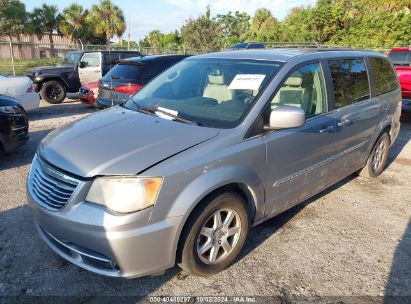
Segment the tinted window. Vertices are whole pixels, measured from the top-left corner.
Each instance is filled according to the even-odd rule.
[[[120,59],[120,55],[118,54],[105,54],[104,53],[103,58],[104,65],[114,65],[119,62],[117,61]]]
[[[163,60],[159,61],[147,62],[144,67],[144,71],[142,77],[147,80],[150,80],[162,72],[170,67],[178,61],[175,60]]]
[[[362,59],[345,59],[343,60],[330,60],[329,65],[333,82],[335,102],[335,107],[339,108],[370,98],[368,77],[365,64]]]
[[[401,62],[411,61],[411,55],[410,57],[411,52],[403,51],[392,51],[389,55],[390,59],[394,61],[403,61]]]
[[[304,66],[295,71],[288,77],[271,102],[271,110],[281,105],[288,105],[302,108],[305,112],[307,118],[326,112],[327,108],[324,81],[321,69],[319,63],[312,63]]]
[[[106,79],[110,78],[108,77],[113,77],[113,79],[119,79],[128,80],[132,82],[137,82],[141,80],[140,77],[141,73],[142,65],[133,64],[125,63],[127,64],[122,63],[113,67],[104,77]]]
[[[378,58],[372,57],[370,58],[371,66],[373,71],[375,84],[376,88],[376,95],[380,95],[398,89],[398,84],[396,75],[393,69],[387,60],[383,58]]]

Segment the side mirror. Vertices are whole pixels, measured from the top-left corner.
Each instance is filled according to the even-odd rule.
[[[269,124],[266,129],[276,129],[293,128],[302,127],[305,123],[305,113],[303,109],[294,106],[282,105],[271,111],[270,115]]]
[[[80,61],[79,64],[79,68],[85,68],[87,66],[87,62],[83,61]]]

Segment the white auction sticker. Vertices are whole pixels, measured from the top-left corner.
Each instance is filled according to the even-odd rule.
[[[173,117],[166,114],[167,113],[169,113],[174,116],[178,116],[178,111],[176,111],[169,109],[161,107],[158,107],[158,111],[159,110],[163,112],[156,112],[157,116],[158,116],[165,119],[171,120],[175,119]]]
[[[228,88],[233,90],[237,89],[248,90],[257,90],[260,86],[266,75],[260,74],[237,74],[234,78],[230,84]]]

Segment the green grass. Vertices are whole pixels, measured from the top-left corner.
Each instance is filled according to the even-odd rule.
[[[27,69],[40,66],[56,65],[60,63],[62,59],[58,58],[41,58],[43,59],[29,60],[18,60],[14,62],[15,69],[16,75],[24,75]],[[13,74],[12,64],[11,60],[0,60],[0,73],[9,74]]]

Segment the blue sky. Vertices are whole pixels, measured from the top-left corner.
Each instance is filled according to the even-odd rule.
[[[244,11],[253,16],[256,9],[262,7],[270,9],[274,16],[280,19],[284,18],[292,7],[304,5],[313,5],[317,0],[144,0],[113,0],[113,2],[123,10],[127,19],[131,17],[131,40],[138,40],[152,30],[158,29],[164,32],[172,31],[180,28],[184,21],[190,17],[196,17],[205,11],[207,5],[210,5],[212,16],[230,11]],[[100,1],[96,0],[21,0],[25,3],[27,10],[32,10],[33,7],[40,6],[42,3],[55,4],[62,10],[71,3],[76,2],[87,8]],[[126,32],[123,38],[128,38]]]

